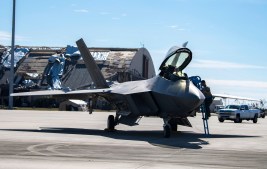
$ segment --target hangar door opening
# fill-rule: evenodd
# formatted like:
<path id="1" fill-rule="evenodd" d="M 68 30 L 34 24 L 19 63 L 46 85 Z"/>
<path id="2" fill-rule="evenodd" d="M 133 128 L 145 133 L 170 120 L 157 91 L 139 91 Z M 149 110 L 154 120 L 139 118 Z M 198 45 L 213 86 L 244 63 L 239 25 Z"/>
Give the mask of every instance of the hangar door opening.
<path id="1" fill-rule="evenodd" d="M 142 76 L 147 79 L 148 77 L 148 72 L 149 68 L 148 70 L 149 66 L 149 60 L 144 54 L 143 57 L 143 67 Z"/>

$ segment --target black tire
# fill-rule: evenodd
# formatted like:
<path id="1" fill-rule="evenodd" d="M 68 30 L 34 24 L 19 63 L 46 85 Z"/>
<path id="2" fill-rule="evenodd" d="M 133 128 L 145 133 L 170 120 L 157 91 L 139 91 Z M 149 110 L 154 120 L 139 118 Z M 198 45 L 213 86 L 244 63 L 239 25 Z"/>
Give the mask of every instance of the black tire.
<path id="1" fill-rule="evenodd" d="M 240 115 L 238 114 L 237 113 L 236 118 L 234 121 L 236 123 L 241 123 L 243 121 L 240 119 Z"/>
<path id="2" fill-rule="evenodd" d="M 173 122 L 170 122 L 171 130 L 172 131 L 176 132 L 178 130 L 178 126 L 177 123 Z"/>
<path id="3" fill-rule="evenodd" d="M 257 123 L 258 119 L 257 115 L 258 116 L 257 114 L 256 114 L 253 119 L 253 123 Z"/>
<path id="4" fill-rule="evenodd" d="M 169 138 L 171 133 L 171 130 L 170 125 L 164 125 L 163 130 L 164 128 L 164 132 L 163 135 L 164 133 L 164 138 Z"/>
<path id="5" fill-rule="evenodd" d="M 224 122 L 224 119 L 223 118 L 218 118 L 219 122 L 222 122 L 220 123 Z"/>
<path id="6" fill-rule="evenodd" d="M 108 117 L 107 124 L 107 129 L 110 130 L 114 130 L 115 128 L 115 120 L 113 115 L 109 115 Z"/>
<path id="7" fill-rule="evenodd" d="M 263 113 L 262 116 L 262 118 L 265 118 L 265 113 Z"/>

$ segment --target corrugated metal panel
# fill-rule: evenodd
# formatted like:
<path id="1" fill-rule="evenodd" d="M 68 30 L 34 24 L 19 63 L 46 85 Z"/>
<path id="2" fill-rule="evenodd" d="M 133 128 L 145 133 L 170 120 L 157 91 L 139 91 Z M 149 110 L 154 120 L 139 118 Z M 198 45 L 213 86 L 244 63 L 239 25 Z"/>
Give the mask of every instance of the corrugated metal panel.
<path id="1" fill-rule="evenodd" d="M 29 57 L 24 60 L 18 68 L 16 72 L 18 74 L 22 75 L 28 73 L 35 73 L 39 74 L 39 78 L 41 77 L 44 71 L 44 70 L 48 63 L 48 58 L 51 56 L 41 56 L 43 57 L 38 57 L 38 59 L 34 58 L 31 58 Z"/>
<path id="2" fill-rule="evenodd" d="M 72 66 L 72 70 L 69 73 L 69 74 L 62 78 L 62 86 L 72 88 L 70 89 L 75 89 L 90 85 L 92 81 L 87 70 L 85 65 L 83 64 L 77 64 Z"/>

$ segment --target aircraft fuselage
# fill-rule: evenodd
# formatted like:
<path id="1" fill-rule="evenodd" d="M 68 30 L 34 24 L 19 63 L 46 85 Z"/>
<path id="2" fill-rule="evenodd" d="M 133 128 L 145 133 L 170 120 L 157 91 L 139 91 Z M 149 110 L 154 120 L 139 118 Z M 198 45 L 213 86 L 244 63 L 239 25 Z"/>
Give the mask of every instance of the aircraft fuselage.
<path id="1" fill-rule="evenodd" d="M 198 107 L 203 101 L 204 97 L 200 90 L 196 88 L 192 82 L 188 79 L 184 80 L 184 79 L 173 81 L 166 79 L 160 76 L 156 76 L 147 80 L 127 82 L 118 85 L 111 88 L 113 93 L 124 93 L 125 97 L 124 102 L 125 102 L 124 106 L 127 105 L 127 106 L 121 109 L 125 109 L 130 112 L 137 116 L 160 116 L 183 117 L 187 117 L 191 111 Z M 126 110 L 121 110 L 125 112 Z M 121 98 L 118 99 L 121 100 Z"/>

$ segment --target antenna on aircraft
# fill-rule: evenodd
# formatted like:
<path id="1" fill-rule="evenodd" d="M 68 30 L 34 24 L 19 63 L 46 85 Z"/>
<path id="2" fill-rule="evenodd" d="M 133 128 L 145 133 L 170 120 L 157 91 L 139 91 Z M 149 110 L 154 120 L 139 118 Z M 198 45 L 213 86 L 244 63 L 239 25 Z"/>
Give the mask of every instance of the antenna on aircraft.
<path id="1" fill-rule="evenodd" d="M 181 46 L 186 47 L 188 43 L 188 42 L 188 41 L 182 44 L 184 45 Z"/>
<path id="2" fill-rule="evenodd" d="M 142 47 L 143 49 L 145 45 L 143 44 L 145 43 L 140 42 L 140 44 Z"/>

